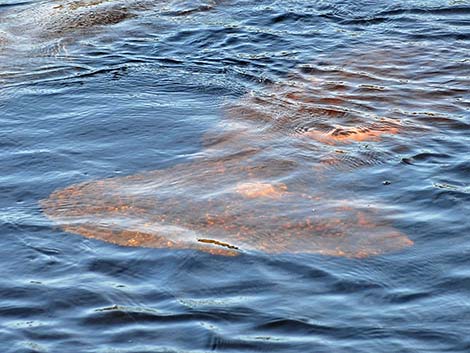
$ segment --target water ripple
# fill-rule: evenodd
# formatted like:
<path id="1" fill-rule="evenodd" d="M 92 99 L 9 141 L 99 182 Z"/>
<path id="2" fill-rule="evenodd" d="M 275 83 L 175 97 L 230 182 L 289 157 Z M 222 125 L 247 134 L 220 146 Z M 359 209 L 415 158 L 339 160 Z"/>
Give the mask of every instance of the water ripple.
<path id="1" fill-rule="evenodd" d="M 469 114 L 470 109 L 469 8 L 467 1 L 302 1 L 199 0 L 195 1 L 39 1 L 17 2 L 9 0 L 0 3 L 0 161 L 3 173 L 0 177 L 0 256 L 3 276 L 0 282 L 0 347 L 3 352 L 178 352 L 239 351 L 254 352 L 469 352 L 470 272 L 467 259 L 470 253 Z M 309 215 L 331 216 L 325 206 L 362 211 L 378 227 L 393 227 L 415 243 L 399 251 L 366 258 L 346 258 L 319 254 L 246 251 L 235 257 L 216 256 L 191 250 L 127 248 L 65 232 L 46 219 L 38 203 L 59 187 L 108 178 L 133 181 L 127 175 L 150 175 L 155 170 L 171 170 L 166 187 L 178 176 L 193 186 L 179 198 L 189 202 L 162 206 L 173 215 L 196 199 L 207 200 L 207 191 L 227 192 L 234 179 L 210 179 L 211 164 L 201 164 L 203 160 L 219 159 L 224 166 L 231 161 L 255 161 L 257 175 L 271 182 L 234 186 L 243 195 L 284 195 L 283 185 L 318 196 L 317 206 L 308 208 Z M 277 216 L 299 217 L 291 205 L 307 202 L 300 197 L 271 208 L 270 223 L 254 222 L 254 245 L 270 237 Z M 195 171 L 185 168 L 190 160 L 199 166 L 199 187 L 195 187 Z M 262 208 L 245 208 L 242 224 Z M 206 203 L 200 202 L 187 217 L 200 215 Z M 334 228 L 349 236 L 352 227 Z M 126 194 L 136 192 L 136 185 L 127 185 Z M 62 211 L 74 210 L 69 199 Z M 105 194 L 94 202 L 110 200 Z M 280 248 L 284 245 L 272 242 L 267 245 Z"/>

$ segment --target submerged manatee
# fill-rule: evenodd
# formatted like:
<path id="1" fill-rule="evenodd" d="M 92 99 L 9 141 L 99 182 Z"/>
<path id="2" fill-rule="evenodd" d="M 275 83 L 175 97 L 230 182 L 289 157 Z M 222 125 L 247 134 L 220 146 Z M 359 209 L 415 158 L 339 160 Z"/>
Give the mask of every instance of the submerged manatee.
<path id="1" fill-rule="evenodd" d="M 141 12 L 146 10 L 163 9 L 167 6 L 171 9 L 171 4 L 175 1 L 155 0 L 48 0 L 13 9 L 0 14 L 0 47 L 5 46 L 28 51 L 33 46 L 51 41 L 69 39 L 74 36 L 78 37 L 89 34 L 103 26 L 116 24 L 128 19 L 135 17 Z M 171 13 L 175 15 L 185 15 L 201 11 L 208 11 L 214 8 L 218 2 L 214 0 L 209 1 L 183 2 Z"/>
<path id="2" fill-rule="evenodd" d="M 180 165 L 170 168 L 128 177 L 110 179 L 75 185 L 55 192 L 41 204 L 47 216 L 67 231 L 125 246 L 195 249 L 215 254 L 232 255 L 246 251 L 260 251 L 268 253 L 316 253 L 335 256 L 364 257 L 402 249 L 412 244 L 411 240 L 379 219 L 373 210 L 348 201 L 332 199 L 315 191 L 291 189 L 284 183 L 274 181 L 288 170 L 280 164 L 278 173 L 272 173 L 276 166 L 255 164 L 249 159 L 236 159 L 231 160 L 203 161 Z"/>
<path id="3" fill-rule="evenodd" d="M 118 40 L 117 47 L 122 38 L 126 38 L 126 33 L 137 33 L 142 36 L 151 35 L 147 20 L 131 21 L 132 19 L 153 17 L 158 23 L 158 16 L 164 14 L 168 16 L 188 16 L 199 12 L 210 11 L 219 4 L 221 0 L 45 0 L 27 4 L 19 4 L 0 12 L 0 84 L 4 86 L 23 84 L 33 81 L 38 82 L 73 75 L 91 69 L 89 59 L 93 60 L 95 54 L 109 51 L 111 56 L 114 50 L 112 42 Z"/>
<path id="4" fill-rule="evenodd" d="M 95 36 L 107 26 L 117 24 L 135 16 L 144 9 L 146 4 L 151 4 L 148 0 L 51 0 L 36 2 L 32 4 L 15 6 L 0 13 L 0 83 L 5 85 L 12 84 L 20 84 L 45 77 L 50 80 L 52 71 L 61 72 L 69 67 L 73 71 L 81 65 L 73 65 L 81 55 L 75 55 L 74 51 L 75 45 L 81 45 L 81 41 Z"/>
<path id="5" fill-rule="evenodd" d="M 402 54 L 394 48 L 374 52 L 370 49 L 355 57 L 337 55 L 300 68 L 286 80 L 275 83 L 228 106 L 222 122 L 204 136 L 205 147 L 193 161 L 168 168 L 125 177 L 107 179 L 74 185 L 53 192 L 41 205 L 46 215 L 66 231 L 121 245 L 162 248 L 195 249 L 216 254 L 233 255 L 246 251 L 260 251 L 268 253 L 315 253 L 359 258 L 403 249 L 414 244 L 407 236 L 394 228 L 374 195 L 356 195 L 348 177 L 336 183 L 334 174 L 375 172 L 375 164 L 388 162 L 409 145 L 419 144 L 419 136 L 437 131 L 432 123 L 445 112 L 456 108 L 450 97 L 461 93 L 467 82 L 454 80 L 452 88 L 446 88 L 449 71 L 462 66 L 439 66 L 446 56 L 438 52 L 435 63 L 441 70 L 428 69 L 429 54 L 422 49 L 401 49 Z M 423 87 L 433 95 L 424 96 Z M 438 83 L 440 91 L 432 90 Z"/>
<path id="6" fill-rule="evenodd" d="M 4 43 L 12 45 L 29 41 L 33 43 L 40 41 L 45 41 L 53 39 L 60 39 L 68 35 L 75 33 L 92 31 L 95 27 L 118 23 L 126 19 L 134 16 L 133 11 L 139 9 L 145 3 L 134 0 L 67 0 L 65 1 L 44 1 L 16 9 L 13 9 L 1 15 Z"/>

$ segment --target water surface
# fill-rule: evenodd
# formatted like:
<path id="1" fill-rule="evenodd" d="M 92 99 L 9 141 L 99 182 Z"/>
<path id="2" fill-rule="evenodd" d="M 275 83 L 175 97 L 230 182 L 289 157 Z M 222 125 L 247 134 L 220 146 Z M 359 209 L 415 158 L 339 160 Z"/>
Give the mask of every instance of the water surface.
<path id="1" fill-rule="evenodd" d="M 226 1 L 134 1 L 62 9 L 57 1 L 0 3 L 0 70 L 1 214 L 0 346 L 4 352 L 206 352 L 210 351 L 349 352 L 469 352 L 470 289 L 470 186 L 469 3 L 465 1 L 318 1 Z M 180 177 L 181 183 L 171 194 L 178 207 L 165 207 L 170 216 L 182 215 L 184 225 L 207 233 L 209 220 L 200 220 L 199 211 L 208 192 L 220 195 L 219 203 L 240 206 L 243 211 L 270 209 L 267 223 L 241 217 L 242 225 L 252 221 L 251 231 L 241 235 L 238 256 L 220 256 L 186 247 L 126 247 L 64 231 L 64 221 L 55 223 L 45 215 L 39 203 L 57 190 L 109 180 L 115 193 L 128 195 L 138 185 L 137 202 L 146 218 L 156 210 L 141 200 L 157 195 L 155 186 L 165 181 L 163 190 Z M 294 245 L 250 243 L 254 235 L 265 241 L 282 217 L 304 219 L 309 202 L 286 192 L 315 198 L 311 217 L 332 221 L 342 209 L 340 226 L 326 222 L 320 234 L 320 249 L 326 249 L 327 238 L 339 245 L 338 234 L 352 240 L 349 229 L 376 234 L 359 221 L 358 212 L 364 212 L 376 229 L 388 229 L 410 240 L 402 247 L 383 247 L 358 258 L 330 252 L 297 251 L 309 240 L 304 231 L 290 242 Z M 116 199 L 103 197 L 92 188 L 72 204 L 74 211 L 100 202 L 117 203 Z M 204 171 L 215 171 L 214 162 L 234 168 L 236 172 L 203 178 Z M 92 232 L 102 220 L 100 214 L 86 213 Z M 117 212 L 125 230 L 129 227 L 129 212 Z M 150 189 L 132 181 L 143 177 Z M 103 6 L 99 16 L 93 15 L 93 6 Z M 256 172 L 239 171 L 244 164 Z"/>

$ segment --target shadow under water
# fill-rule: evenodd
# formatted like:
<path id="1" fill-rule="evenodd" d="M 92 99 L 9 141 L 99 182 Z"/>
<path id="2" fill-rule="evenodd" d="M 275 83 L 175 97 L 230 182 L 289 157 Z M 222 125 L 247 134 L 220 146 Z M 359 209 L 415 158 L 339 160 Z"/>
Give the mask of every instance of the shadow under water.
<path id="1" fill-rule="evenodd" d="M 412 245 L 413 241 L 402 231 L 394 228 L 377 195 L 364 195 L 363 201 L 352 196 L 352 172 L 372 173 L 376 167 L 400 158 L 400 152 L 436 130 L 442 122 L 457 123 L 446 119 L 446 114 L 460 114 L 461 108 L 456 98 L 468 87 L 463 65 L 453 61 L 453 52 L 438 52 L 426 46 L 391 45 L 383 49 L 363 48 L 363 54 L 353 56 L 339 51 L 329 58 L 319 58 L 311 64 L 300 67 L 284 81 L 273 84 L 227 105 L 224 119 L 204 136 L 205 147 L 193 161 L 168 168 L 125 177 L 107 179 L 78 184 L 56 191 L 40 203 L 46 215 L 66 231 L 125 246 L 162 247 L 195 249 L 221 255 L 234 255 L 246 251 L 260 251 L 270 253 L 316 253 L 336 256 L 365 257 L 403 249 Z"/>

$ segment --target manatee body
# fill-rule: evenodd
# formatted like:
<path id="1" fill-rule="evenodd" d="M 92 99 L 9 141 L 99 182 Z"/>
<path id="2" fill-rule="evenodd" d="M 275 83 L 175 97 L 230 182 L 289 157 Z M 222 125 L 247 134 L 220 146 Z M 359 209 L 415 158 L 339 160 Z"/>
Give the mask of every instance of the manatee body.
<path id="1" fill-rule="evenodd" d="M 137 16 L 140 12 L 166 7 L 173 8 L 171 1 L 154 0 L 49 0 L 22 7 L 17 7 L 0 14 L 0 47 L 10 46 L 16 48 L 24 44 L 24 49 L 28 50 L 28 45 L 33 45 L 47 41 L 86 35 L 92 33 L 101 27 L 116 24 Z M 173 15 L 188 15 L 196 12 L 212 10 L 219 2 L 214 0 L 204 1 L 198 1 L 184 2 L 177 7 Z"/>
<path id="2" fill-rule="evenodd" d="M 49 198 L 40 203 L 47 216 L 66 231 L 124 246 L 160 248 L 192 249 L 220 255 L 236 255 L 241 252 L 286 253 L 314 253 L 326 255 L 361 258 L 403 249 L 414 244 L 409 238 L 391 226 L 369 206 L 360 207 L 359 202 L 337 199 L 340 195 L 323 194 L 321 188 L 306 188 L 290 179 L 294 166 L 289 166 L 279 160 L 263 161 L 245 156 L 238 158 L 211 160 L 201 160 L 164 169 L 121 178 L 114 178 L 74 185 L 54 192 Z"/>
<path id="3" fill-rule="evenodd" d="M 31 5 L 18 9 L 8 11 L 2 15 L 2 24 L 0 30 L 0 42 L 4 47 L 8 44 L 12 45 L 25 44 L 23 45 L 54 39 L 58 39 L 78 33 L 86 33 L 95 29 L 99 26 L 115 24 L 123 21 L 134 16 L 137 9 L 143 8 L 143 4 L 135 1 L 105 0 L 82 0 L 78 1 L 49 1 Z"/>

